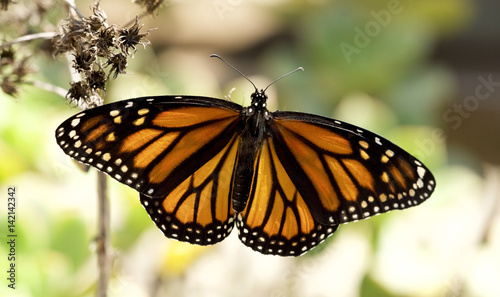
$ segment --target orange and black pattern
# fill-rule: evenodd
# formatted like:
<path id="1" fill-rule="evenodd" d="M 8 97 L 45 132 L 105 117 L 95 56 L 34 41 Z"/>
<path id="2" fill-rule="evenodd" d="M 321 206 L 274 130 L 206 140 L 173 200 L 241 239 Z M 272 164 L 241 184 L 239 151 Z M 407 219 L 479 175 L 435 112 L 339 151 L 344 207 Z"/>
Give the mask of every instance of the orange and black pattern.
<path id="1" fill-rule="evenodd" d="M 435 187 L 435 181 L 430 171 L 421 163 L 402 149 L 380 136 L 355 126 L 328 118 L 297 112 L 269 112 L 266 108 L 267 97 L 263 91 L 256 91 L 252 96 L 252 105 L 246 108 L 231 102 L 213 98 L 189 96 L 165 96 L 136 98 L 106 105 L 79 113 L 65 121 L 56 130 L 57 142 L 66 154 L 83 163 L 91 165 L 139 192 L 141 202 L 156 225 L 167 237 L 199 245 L 207 245 L 219 242 L 229 235 L 236 223 L 240 239 L 244 244 L 261 253 L 285 256 L 297 256 L 306 252 L 323 241 L 337 229 L 339 224 L 358 220 L 395 209 L 403 209 L 420 204 L 430 196 Z"/>

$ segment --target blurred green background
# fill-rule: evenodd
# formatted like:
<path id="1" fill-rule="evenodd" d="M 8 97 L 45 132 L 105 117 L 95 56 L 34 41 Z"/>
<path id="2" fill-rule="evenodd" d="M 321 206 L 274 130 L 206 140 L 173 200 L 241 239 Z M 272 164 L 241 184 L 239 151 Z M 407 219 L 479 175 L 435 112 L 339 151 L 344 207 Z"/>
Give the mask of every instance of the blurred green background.
<path id="1" fill-rule="evenodd" d="M 173 1 L 167 2 L 154 18 L 144 18 L 145 29 L 155 28 L 148 37 L 152 44 L 145 49 L 139 48 L 126 72 L 108 86 L 105 101 L 109 102 L 145 95 L 175 94 L 202 95 L 222 98 L 235 88 L 231 95 L 233 101 L 248 105 L 252 86 L 231 69 L 209 55 L 216 52 L 241 70 L 259 87 L 263 87 L 280 75 L 302 65 L 305 70 L 282 80 L 269 89 L 269 109 L 300 111 L 332 117 L 358 125 L 382 135 L 412 153 L 431 169 L 437 181 L 437 190 L 427 202 L 412 209 L 397 211 L 343 226 L 318 248 L 299 258 L 284 258 L 260 255 L 241 244 L 235 233 L 221 243 L 211 247 L 192 246 L 167 239 L 158 231 L 141 206 L 136 192 L 114 181 L 109 182 L 111 206 L 112 275 L 108 292 L 111 296 L 500 296 L 500 168 L 500 122 L 500 2 L 492 0 L 397 1 L 393 0 L 336 1 L 316 0 L 305 1 L 283 0 L 273 1 L 245 0 Z M 58 147 L 54 139 L 55 128 L 65 119 L 78 111 L 57 95 L 27 85 L 16 98 L 0 93 L 0 262 L 0 296 L 95 296 L 97 269 L 94 240 L 96 233 L 96 172 L 83 173 Z M 7 288 L 7 186 L 15 186 L 17 190 L 17 289 Z M 70 80 L 66 60 L 40 55 L 30 61 L 38 70 L 33 77 L 68 89 Z M 124 24 L 142 12 L 134 3 L 121 0 L 101 0 L 110 24 Z M 67 14 L 57 1 L 51 16 L 54 25 Z M 92 1 L 75 1 L 84 15 L 89 15 Z M 16 38 L 16 32 L 2 32 L 4 41 Z M 1 12 L 1 20 L 5 22 L 7 12 Z"/>

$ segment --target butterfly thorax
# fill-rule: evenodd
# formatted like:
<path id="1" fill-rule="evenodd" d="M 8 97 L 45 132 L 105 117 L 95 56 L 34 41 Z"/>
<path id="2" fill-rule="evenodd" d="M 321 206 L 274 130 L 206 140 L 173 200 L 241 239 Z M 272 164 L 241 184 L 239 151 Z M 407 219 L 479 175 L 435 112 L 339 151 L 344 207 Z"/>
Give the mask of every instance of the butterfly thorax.
<path id="1" fill-rule="evenodd" d="M 242 132 L 235 165 L 235 170 L 233 171 L 232 188 L 232 196 L 233 208 L 235 212 L 242 212 L 246 205 L 250 192 L 254 175 L 254 162 L 261 147 L 266 133 L 266 128 L 271 118 L 271 116 L 266 107 L 267 96 L 262 89 L 261 91 L 257 91 L 252 94 L 252 104 L 242 110 L 242 116 L 244 120 L 244 127 Z"/>

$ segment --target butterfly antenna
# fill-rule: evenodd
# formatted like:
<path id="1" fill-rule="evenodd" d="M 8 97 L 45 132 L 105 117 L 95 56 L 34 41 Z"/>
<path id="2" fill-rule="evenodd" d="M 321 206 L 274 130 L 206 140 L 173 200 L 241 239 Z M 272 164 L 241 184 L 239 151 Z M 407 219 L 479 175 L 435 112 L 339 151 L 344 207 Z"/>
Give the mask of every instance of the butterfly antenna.
<path id="1" fill-rule="evenodd" d="M 273 81 L 263 90 L 264 92 L 272 85 L 283 78 L 296 72 L 300 70 L 300 71 L 304 71 L 305 70 L 301 67 L 298 67 L 298 68 L 289 72 L 284 74 Z"/>
<path id="2" fill-rule="evenodd" d="M 236 71 L 242 76 L 246 79 L 252 84 L 256 91 L 258 90 L 254 83 L 245 75 L 238 69 L 229 63 L 227 62 L 222 58 L 219 55 L 215 54 L 211 54 L 210 57 L 214 57 L 217 58 Z"/>

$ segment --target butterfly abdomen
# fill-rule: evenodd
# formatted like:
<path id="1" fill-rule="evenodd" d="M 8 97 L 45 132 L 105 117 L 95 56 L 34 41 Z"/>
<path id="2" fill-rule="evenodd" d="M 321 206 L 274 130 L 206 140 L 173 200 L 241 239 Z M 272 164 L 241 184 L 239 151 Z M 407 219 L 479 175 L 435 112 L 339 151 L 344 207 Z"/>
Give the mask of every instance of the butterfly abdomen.
<path id="1" fill-rule="evenodd" d="M 241 135 L 241 140 L 239 144 L 236 163 L 233 173 L 233 181 L 232 194 L 233 210 L 236 212 L 242 212 L 245 208 L 251 189 L 254 175 L 255 161 L 263 143 L 265 128 L 264 110 L 258 110 L 253 112 L 244 111 L 245 121 L 245 127 Z"/>
<path id="2" fill-rule="evenodd" d="M 236 212 L 242 212 L 246 205 L 250 193 L 254 172 L 254 160 L 256 159 L 257 153 L 261 145 L 262 141 L 251 136 L 244 137 L 249 134 L 244 133 L 238 148 L 238 155 L 233 173 L 233 181 L 232 194 L 233 210 Z"/>
<path id="3" fill-rule="evenodd" d="M 246 205 L 249 195 L 251 187 L 253 172 L 253 168 L 249 167 L 245 168 L 246 164 L 241 166 L 241 169 L 235 172 L 234 181 L 232 201 L 233 203 L 233 210 L 236 212 L 242 212 Z"/>

